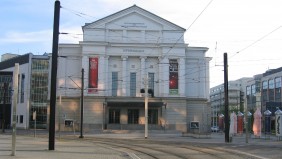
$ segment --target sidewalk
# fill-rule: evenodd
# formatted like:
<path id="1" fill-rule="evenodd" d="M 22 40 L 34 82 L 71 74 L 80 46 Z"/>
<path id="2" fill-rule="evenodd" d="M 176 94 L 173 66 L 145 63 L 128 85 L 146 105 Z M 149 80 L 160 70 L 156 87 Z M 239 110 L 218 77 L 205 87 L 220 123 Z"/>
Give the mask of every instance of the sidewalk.
<path id="1" fill-rule="evenodd" d="M 16 150 L 15 156 L 11 156 L 11 144 L 12 140 L 11 135 L 6 135 L 0 134 L 0 159 L 15 159 L 13 158 L 21 159 L 83 159 L 90 159 L 97 158 L 101 159 L 112 158 L 120 159 L 124 158 L 122 152 L 116 151 L 112 149 L 106 149 L 97 145 L 81 141 L 69 141 L 65 142 L 56 140 L 55 145 L 55 150 L 48 151 L 48 138 L 34 138 L 34 137 L 18 135 L 16 138 Z"/>

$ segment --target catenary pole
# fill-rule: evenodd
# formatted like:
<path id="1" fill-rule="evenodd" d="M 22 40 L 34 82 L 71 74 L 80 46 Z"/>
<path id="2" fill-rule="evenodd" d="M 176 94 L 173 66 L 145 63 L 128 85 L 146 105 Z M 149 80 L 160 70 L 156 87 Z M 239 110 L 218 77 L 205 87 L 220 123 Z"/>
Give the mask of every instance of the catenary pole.
<path id="1" fill-rule="evenodd" d="M 225 142 L 230 142 L 229 135 L 229 109 L 228 104 L 229 106 L 228 93 L 228 68 L 227 53 L 224 53 L 224 92 L 225 104 L 224 102 L 225 108 L 224 114 L 225 118 Z"/>
<path id="2" fill-rule="evenodd" d="M 18 83 L 19 67 L 19 63 L 16 63 L 15 66 L 13 76 L 13 104 L 12 102 L 13 106 L 13 115 L 12 120 L 13 118 L 12 125 L 12 151 L 11 155 L 14 156 L 15 156 L 16 146 L 16 125 L 17 113 L 16 115 L 17 110 L 18 90 Z"/>
<path id="3" fill-rule="evenodd" d="M 145 87 L 145 139 L 149 138 L 148 137 L 148 74 L 147 74 L 144 81 Z"/>
<path id="4" fill-rule="evenodd" d="M 4 85 L 4 90 L 3 95 L 4 93 L 3 98 L 3 104 L 2 113 L 3 111 L 2 116 L 2 132 L 5 133 L 6 119 L 5 121 L 6 117 L 6 102 L 8 90 L 9 83 L 5 82 Z"/>
<path id="5" fill-rule="evenodd" d="M 79 138 L 83 138 L 84 137 L 83 134 L 83 113 L 84 109 L 83 111 L 84 104 L 83 106 L 84 100 L 83 101 L 84 97 L 84 70 L 82 67 L 82 71 L 80 72 L 82 72 L 81 83 L 81 117 L 80 130 L 80 134 Z"/>
<path id="6" fill-rule="evenodd" d="M 55 148 L 55 118 L 56 100 L 56 96 L 57 76 L 57 63 L 58 51 L 59 33 L 59 29 L 60 9 L 60 1 L 58 0 L 55 1 L 54 10 L 54 15 L 53 34 L 53 43 L 52 52 L 51 79 L 50 101 L 50 110 L 49 129 L 49 150 L 54 150 Z"/>

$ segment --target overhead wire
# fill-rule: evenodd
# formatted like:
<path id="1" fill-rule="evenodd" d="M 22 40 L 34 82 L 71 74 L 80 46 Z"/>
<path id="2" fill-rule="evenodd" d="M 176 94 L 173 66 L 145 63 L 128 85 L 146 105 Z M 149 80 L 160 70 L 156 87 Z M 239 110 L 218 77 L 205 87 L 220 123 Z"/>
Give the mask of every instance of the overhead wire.
<path id="1" fill-rule="evenodd" d="M 232 56 L 230 58 L 247 49 L 252 46 L 256 43 L 262 40 L 263 39 L 267 36 L 268 36 L 268 34 L 264 36 L 256 41 L 252 43 L 246 47 L 242 49 Z M 65 8 L 64 6 L 64 8 L 73 12 L 77 14 L 76 15 L 80 16 L 80 17 L 84 16 L 88 16 L 94 18 L 96 17 L 90 16 L 87 14 L 80 12 L 75 11 L 71 9 Z M 196 21 L 208 6 L 209 6 L 212 1 L 210 1 L 203 11 L 197 16 L 197 17 L 191 24 L 188 28 L 189 29 Z M 270 34 L 275 31 L 279 29 L 281 26 L 280 27 L 276 29 L 269 33 Z M 181 39 L 184 34 L 179 38 L 176 40 L 179 41 Z M 173 47 L 172 46 L 168 52 L 170 52 L 170 51 Z M 122 36 L 125 38 L 129 38 L 130 37 L 126 37 Z M 178 42 L 174 43 L 174 45 L 178 44 L 176 43 Z M 91 36 L 93 35 L 89 35 L 87 36 Z M 135 37 L 133 38 L 137 38 L 139 37 Z M 116 25 L 118 25 L 117 23 Z M 160 36 L 159 38 L 161 38 Z"/>
<path id="2" fill-rule="evenodd" d="M 207 8 L 211 3 L 213 0 L 211 0 L 205 7 L 192 23 L 188 28 L 187 30 L 189 30 L 191 27 L 197 20 Z M 172 47 L 170 47 L 168 51 L 165 53 L 166 55 L 176 46 L 179 41 L 184 35 L 183 33 L 176 41 L 177 42 L 173 43 Z M 75 15 L 77 15 L 81 17 L 83 14 L 83 16 L 88 15 L 80 12 L 73 11 L 75 10 L 67 9 L 75 13 Z M 158 37 L 158 41 L 159 41 L 161 37 Z M 69 34 L 67 33 L 61 33 L 64 34 Z M 187 74 L 188 73 L 185 73 L 185 77 Z M 158 64 L 159 63 L 155 64 L 158 65 Z M 204 69 L 206 69 L 205 66 Z M 130 37 L 125 37 L 128 38 Z M 156 45 L 158 44 L 157 42 Z M 154 34 L 153 36 L 155 36 Z"/>
<path id="3" fill-rule="evenodd" d="M 261 41 L 273 33 L 281 28 L 282 26 L 280 26 L 276 28 L 270 32 L 264 35 L 250 44 L 245 47 L 241 49 L 231 56 L 228 58 L 231 58 L 246 50 L 251 47 L 257 43 Z"/>

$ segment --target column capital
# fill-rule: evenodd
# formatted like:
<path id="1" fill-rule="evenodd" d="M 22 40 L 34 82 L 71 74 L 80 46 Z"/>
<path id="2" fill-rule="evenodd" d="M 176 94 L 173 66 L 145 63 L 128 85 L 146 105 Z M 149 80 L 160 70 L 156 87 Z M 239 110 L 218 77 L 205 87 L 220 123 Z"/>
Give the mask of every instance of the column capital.
<path id="1" fill-rule="evenodd" d="M 121 56 L 122 60 L 127 60 L 128 56 L 123 55 Z"/>
<path id="2" fill-rule="evenodd" d="M 109 59 L 109 55 L 101 55 L 106 59 L 104 60 L 108 60 Z"/>
<path id="3" fill-rule="evenodd" d="M 143 59 L 147 59 L 147 56 L 141 56 L 138 58 Z"/>
<path id="4" fill-rule="evenodd" d="M 157 58 L 161 61 L 162 60 L 168 60 L 168 57 L 166 56 L 160 56 Z"/>
<path id="5" fill-rule="evenodd" d="M 181 63 L 185 61 L 185 57 L 180 57 L 176 60 L 180 63 Z"/>

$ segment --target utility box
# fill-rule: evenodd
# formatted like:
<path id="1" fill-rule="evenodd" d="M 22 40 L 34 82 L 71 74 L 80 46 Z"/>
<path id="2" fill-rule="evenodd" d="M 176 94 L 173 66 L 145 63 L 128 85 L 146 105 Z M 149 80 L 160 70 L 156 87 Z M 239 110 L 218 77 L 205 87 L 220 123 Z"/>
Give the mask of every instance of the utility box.
<path id="1" fill-rule="evenodd" d="M 65 119 L 65 123 L 64 121 L 65 125 L 65 127 L 73 127 L 74 121 L 73 123 L 73 119 Z"/>

